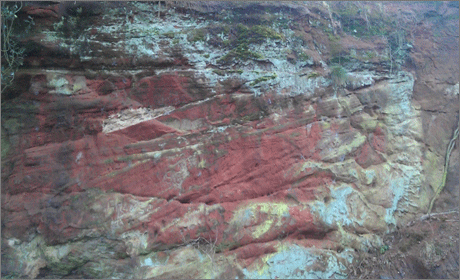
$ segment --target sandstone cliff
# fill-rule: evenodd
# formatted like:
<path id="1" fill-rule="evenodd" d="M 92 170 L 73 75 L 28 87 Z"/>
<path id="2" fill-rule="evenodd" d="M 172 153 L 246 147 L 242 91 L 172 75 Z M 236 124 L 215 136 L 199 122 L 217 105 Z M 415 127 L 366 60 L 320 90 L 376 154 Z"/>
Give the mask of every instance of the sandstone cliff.
<path id="1" fill-rule="evenodd" d="M 347 267 L 360 252 L 379 250 L 385 246 L 382 237 L 426 213 L 443 179 L 447 148 L 458 124 L 459 99 L 458 7 L 447 2 L 431 3 L 278 2 L 124 2 L 60 3 L 46 2 L 25 6 L 18 14 L 17 22 L 32 17 L 34 26 L 17 37 L 26 50 L 23 64 L 15 74 L 14 84 L 2 93 L 1 127 L 2 137 L 2 277 L 144 278 L 347 278 Z M 435 202 L 433 211 L 458 209 L 458 138 L 449 161 L 446 185 Z"/>

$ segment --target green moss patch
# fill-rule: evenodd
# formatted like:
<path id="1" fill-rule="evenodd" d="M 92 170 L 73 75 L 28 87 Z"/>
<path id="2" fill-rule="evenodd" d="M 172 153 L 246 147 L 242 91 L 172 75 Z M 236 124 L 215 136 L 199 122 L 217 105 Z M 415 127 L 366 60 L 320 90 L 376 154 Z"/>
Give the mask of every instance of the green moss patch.
<path id="1" fill-rule="evenodd" d="M 173 39 L 175 37 L 175 33 L 173 32 L 165 32 L 167 33 L 163 33 L 162 35 L 168 38 Z"/>
<path id="2" fill-rule="evenodd" d="M 206 30 L 202 28 L 200 29 L 196 29 L 190 33 L 188 37 L 187 38 L 188 41 L 191 42 L 205 41 L 206 31 Z"/>
<path id="3" fill-rule="evenodd" d="M 238 23 L 234 29 L 235 29 L 236 36 L 235 34 L 232 39 L 223 42 L 224 46 L 233 47 L 233 49 L 219 60 L 218 59 L 218 63 L 228 63 L 235 60 L 260 59 L 264 57 L 260 53 L 254 52 L 249 50 L 249 45 L 254 44 L 260 44 L 264 43 L 267 39 L 278 40 L 284 40 L 284 36 L 269 27 L 260 25 L 255 25 L 251 27 Z"/>
<path id="4" fill-rule="evenodd" d="M 321 75 L 319 73 L 315 72 L 310 72 L 307 76 L 308 79 L 313 78 L 319 77 Z"/>
<path id="5" fill-rule="evenodd" d="M 237 26 L 238 37 L 237 38 L 238 42 L 243 43 L 250 43 L 261 44 L 267 39 L 279 40 L 283 40 L 284 36 L 269 27 L 260 25 L 256 25 L 251 27 L 248 27 L 240 23 Z"/>
<path id="6" fill-rule="evenodd" d="M 254 86 L 261 82 L 270 81 L 268 80 L 276 79 L 278 74 L 274 73 L 270 76 L 266 76 L 260 77 L 256 79 L 252 82 L 251 81 L 250 86 Z"/>
<path id="7" fill-rule="evenodd" d="M 239 60 L 258 59 L 262 59 L 263 55 L 259 53 L 251 51 L 246 43 L 244 43 L 239 45 L 217 61 L 219 63 L 228 63 L 232 61 Z"/>

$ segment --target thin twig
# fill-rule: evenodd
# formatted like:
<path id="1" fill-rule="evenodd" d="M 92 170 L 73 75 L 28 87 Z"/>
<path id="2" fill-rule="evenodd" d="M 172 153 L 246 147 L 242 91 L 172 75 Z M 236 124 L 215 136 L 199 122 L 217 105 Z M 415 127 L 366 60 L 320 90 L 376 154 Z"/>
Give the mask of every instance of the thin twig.
<path id="1" fill-rule="evenodd" d="M 430 218 L 433 216 L 444 215 L 455 213 L 458 213 L 458 210 L 454 210 L 446 212 L 432 213 L 423 215 L 420 217 L 420 221 L 421 219 L 422 221 Z"/>

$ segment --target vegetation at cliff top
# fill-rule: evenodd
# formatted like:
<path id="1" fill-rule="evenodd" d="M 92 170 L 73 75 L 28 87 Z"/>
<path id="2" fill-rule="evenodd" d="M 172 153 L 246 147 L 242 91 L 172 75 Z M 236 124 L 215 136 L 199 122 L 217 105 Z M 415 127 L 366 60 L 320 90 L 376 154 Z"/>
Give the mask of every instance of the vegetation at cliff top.
<path id="1" fill-rule="evenodd" d="M 334 17 L 341 22 L 342 28 L 344 32 L 360 37 L 369 37 L 377 35 L 386 35 L 395 28 L 395 18 L 391 18 L 385 15 L 383 8 L 380 3 L 373 5 L 361 2 L 340 2 L 335 5 L 334 10 Z"/>

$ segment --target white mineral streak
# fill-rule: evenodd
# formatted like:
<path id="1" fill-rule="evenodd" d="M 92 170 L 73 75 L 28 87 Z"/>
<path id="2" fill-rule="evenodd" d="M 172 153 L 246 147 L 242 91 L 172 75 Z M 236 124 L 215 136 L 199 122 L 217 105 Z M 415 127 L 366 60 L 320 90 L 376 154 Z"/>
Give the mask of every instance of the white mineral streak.
<path id="1" fill-rule="evenodd" d="M 102 125 L 104 133 L 108 133 L 123 129 L 128 127 L 145 121 L 154 119 L 164 115 L 166 115 L 175 110 L 173 106 L 168 106 L 156 109 L 145 108 L 131 109 L 127 109 L 115 114 L 111 115 L 105 120 L 104 120 Z"/>

